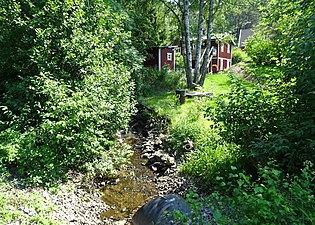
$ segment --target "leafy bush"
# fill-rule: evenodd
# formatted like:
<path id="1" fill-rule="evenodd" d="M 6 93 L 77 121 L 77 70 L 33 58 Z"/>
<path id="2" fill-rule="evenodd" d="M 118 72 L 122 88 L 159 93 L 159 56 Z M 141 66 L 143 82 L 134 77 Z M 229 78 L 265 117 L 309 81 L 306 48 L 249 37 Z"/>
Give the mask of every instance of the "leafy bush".
<path id="1" fill-rule="evenodd" d="M 43 112 L 41 115 L 42 121 L 39 126 L 31 129 L 25 134 L 20 147 L 17 163 L 20 167 L 20 171 L 24 174 L 30 173 L 35 176 L 44 176 L 46 180 L 53 177 L 55 172 L 64 173 L 66 168 L 77 168 L 82 169 L 86 167 L 86 163 L 90 163 L 102 158 L 105 153 L 114 143 L 114 139 L 113 134 L 119 129 L 126 128 L 132 113 L 134 104 L 130 90 L 132 84 L 123 76 L 117 76 L 119 71 L 117 69 L 114 74 L 110 68 L 104 68 L 101 73 L 92 75 L 85 78 L 79 87 L 74 93 L 64 82 L 45 75 L 36 78 L 36 84 L 38 84 L 40 94 L 49 100 L 42 105 Z M 121 70 L 120 73 L 126 75 L 127 71 Z M 120 157 L 125 157 L 125 152 L 121 155 L 117 153 Z M 114 78 L 116 83 L 110 85 Z"/>
<path id="2" fill-rule="evenodd" d="M 243 153 L 249 157 L 253 157 L 257 160 L 265 162 L 270 158 L 276 159 L 285 168 L 291 170 L 297 170 L 305 160 L 312 158 L 311 141 L 300 136 L 298 140 L 299 131 L 294 124 L 298 124 L 291 117 L 297 106 L 297 100 L 292 93 L 291 88 L 294 84 L 274 82 L 272 85 L 268 85 L 268 90 L 257 88 L 251 91 L 247 90 L 239 81 L 234 79 L 231 87 L 231 91 L 225 95 L 218 98 L 217 101 L 218 107 L 214 108 L 209 108 L 208 111 L 214 123 L 214 127 L 218 128 L 222 136 L 226 141 L 235 143 L 241 145 Z"/>
<path id="3" fill-rule="evenodd" d="M 179 72 L 173 71 L 169 72 L 167 68 L 165 68 L 160 71 L 156 69 L 150 68 L 143 68 L 142 70 L 134 74 L 134 78 L 136 85 L 136 93 L 140 96 L 146 97 L 149 96 L 153 95 L 155 93 L 163 91 L 175 91 L 177 87 L 178 88 L 182 88 L 184 85 L 183 74 Z"/>
<path id="4" fill-rule="evenodd" d="M 253 61 L 257 64 L 262 65 L 274 65 L 280 62 L 280 56 L 277 55 L 279 52 L 274 44 L 275 43 L 270 40 L 271 39 L 266 37 L 262 34 L 256 33 L 255 34 L 247 39 L 246 44 L 245 50 L 249 57 L 251 57 Z"/>
<path id="5" fill-rule="evenodd" d="M 296 176 L 288 178 L 279 170 L 272 167 L 270 162 L 270 165 L 259 168 L 259 180 L 256 182 L 251 181 L 250 177 L 242 173 L 230 174 L 232 183 L 222 183 L 222 186 L 226 185 L 230 189 L 234 186 L 232 198 L 228 197 L 223 197 L 219 194 L 214 194 L 215 204 L 215 210 L 214 215 L 216 223 L 221 224 L 252 224 L 312 224 L 315 222 L 314 203 L 315 199 L 314 194 L 314 185 L 315 173 L 312 168 L 312 164 L 306 164 L 306 166 L 301 172 L 301 176 Z"/>
<path id="6" fill-rule="evenodd" d="M 36 183 L 53 182 L 53 178 L 64 175 L 68 169 L 85 169 L 99 159 L 108 160 L 108 168 L 118 166 L 120 160 L 111 161 L 103 155 L 113 154 L 114 136 L 117 130 L 126 128 L 130 118 L 134 111 L 134 84 L 131 80 L 131 73 L 139 68 L 141 59 L 130 43 L 130 33 L 126 31 L 121 21 L 127 17 L 110 2 L 105 2 L 101 0 L 91 1 L 38 1 L 28 0 L 21 2 L 14 2 L 5 0 L 0 2 L 0 24 L 3 31 L 0 41 L 1 50 L 0 73 L 5 79 L 1 80 L 1 123 L 1 131 L 0 138 L 5 141 L 1 143 L 0 154 L 2 162 L 17 165 L 21 174 L 29 177 Z M 124 157 L 128 155 L 125 150 L 117 151 L 117 157 Z"/>
<path id="7" fill-rule="evenodd" d="M 231 165 L 235 165 L 239 161 L 241 157 L 241 152 L 238 146 L 234 144 L 216 142 L 208 139 L 206 144 L 201 147 L 190 152 L 186 157 L 186 161 L 180 167 L 181 171 L 198 179 L 202 181 L 201 184 L 206 189 L 211 183 L 212 187 L 219 182 L 216 179 L 217 176 L 224 177 L 228 174 Z"/>
<path id="8" fill-rule="evenodd" d="M 289 90 L 282 86 L 282 92 L 277 90 L 264 90 L 258 87 L 250 91 L 246 88 L 244 86 L 238 78 L 232 76 L 232 84 L 229 93 L 219 96 L 216 101 L 218 107 L 214 108 L 208 108 L 208 113 L 211 117 L 214 123 L 214 126 L 219 128 L 221 132 L 220 133 L 226 140 L 236 142 L 236 143 L 248 146 L 255 138 L 259 138 L 269 133 L 274 133 L 277 129 L 276 123 L 283 120 L 293 106 L 289 103 L 294 103 L 294 99 L 287 98 Z"/>
<path id="9" fill-rule="evenodd" d="M 191 191 L 186 196 L 186 201 L 190 203 L 192 213 L 189 219 L 186 215 L 179 214 L 176 221 L 181 222 L 181 224 L 218 224 L 222 225 L 233 224 L 260 224 L 264 225 L 275 224 L 314 224 L 315 217 L 314 202 L 315 198 L 314 193 L 314 187 L 315 172 L 311 163 L 307 162 L 300 176 L 289 177 L 275 167 L 273 162 L 269 162 L 268 165 L 259 168 L 259 176 L 258 180 L 253 181 L 251 177 L 243 173 L 237 171 L 237 167 L 232 167 L 230 171 L 228 180 L 222 181 L 222 177 L 215 178 L 222 183 L 216 187 L 218 189 L 209 196 L 201 196 Z M 213 217 L 207 216 L 206 212 L 211 213 Z"/>
<path id="10" fill-rule="evenodd" d="M 247 62 L 251 61 L 251 58 L 247 55 L 248 54 L 241 49 L 239 48 L 234 48 L 233 51 L 232 59 L 232 63 L 235 64 L 242 62 Z"/>

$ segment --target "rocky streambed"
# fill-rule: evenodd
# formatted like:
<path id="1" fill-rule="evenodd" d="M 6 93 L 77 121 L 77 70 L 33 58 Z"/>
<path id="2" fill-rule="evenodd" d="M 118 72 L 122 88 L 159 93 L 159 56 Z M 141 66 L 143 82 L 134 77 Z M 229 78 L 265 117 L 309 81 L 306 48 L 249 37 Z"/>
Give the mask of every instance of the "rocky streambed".
<path id="1" fill-rule="evenodd" d="M 153 111 L 143 106 L 139 106 L 138 114 L 134 118 L 131 128 L 127 133 L 121 132 L 118 136 L 118 141 L 124 142 L 132 145 L 134 152 L 131 163 L 126 170 L 122 172 L 120 176 L 112 180 L 91 185 L 84 182 L 84 176 L 79 174 L 72 174 L 73 179 L 70 180 L 58 194 L 53 194 L 43 191 L 46 199 L 58 206 L 58 209 L 54 217 L 63 221 L 69 224 L 131 224 L 131 219 L 135 212 L 143 205 L 155 197 L 172 193 L 177 193 L 183 195 L 192 185 L 187 178 L 178 174 L 176 160 L 171 154 L 167 152 L 165 145 L 167 138 L 167 119 L 154 115 Z"/>

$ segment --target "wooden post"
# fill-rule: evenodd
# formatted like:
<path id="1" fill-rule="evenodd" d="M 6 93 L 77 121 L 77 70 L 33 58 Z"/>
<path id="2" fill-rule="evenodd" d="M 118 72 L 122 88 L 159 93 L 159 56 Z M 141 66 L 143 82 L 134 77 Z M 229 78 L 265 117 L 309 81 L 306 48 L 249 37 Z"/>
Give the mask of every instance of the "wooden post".
<path id="1" fill-rule="evenodd" d="M 184 104 L 185 103 L 186 95 L 186 90 L 182 89 L 177 89 L 176 91 L 176 95 L 179 95 L 180 104 Z"/>

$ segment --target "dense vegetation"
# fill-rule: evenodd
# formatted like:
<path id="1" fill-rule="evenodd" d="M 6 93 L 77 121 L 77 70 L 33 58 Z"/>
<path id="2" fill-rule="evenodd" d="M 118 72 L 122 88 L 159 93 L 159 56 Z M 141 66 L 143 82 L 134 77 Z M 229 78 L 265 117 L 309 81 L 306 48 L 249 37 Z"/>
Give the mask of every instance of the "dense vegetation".
<path id="1" fill-rule="evenodd" d="M 207 203 L 214 207 L 214 216 L 217 224 L 313 224 L 315 220 L 314 210 L 315 116 L 315 32 L 314 1 L 309 0 L 293 1 L 283 0 L 259 1 L 260 12 L 254 0 L 244 8 L 231 2 L 214 1 L 218 13 L 214 20 L 215 30 L 236 32 L 236 26 L 222 10 L 237 8 L 233 15 L 240 16 L 238 26 L 246 28 L 249 20 L 256 24 L 262 15 L 254 36 L 248 40 L 245 51 L 236 50 L 233 61 L 242 63 L 247 81 L 229 72 L 207 77 L 203 90 L 214 92 L 214 99 L 188 100 L 186 105 L 179 105 L 173 90 L 184 87 L 183 74 L 178 71 L 168 73 L 167 69 L 160 71 L 142 68 L 141 64 L 148 47 L 170 43 L 180 37 L 180 18 L 182 1 L 125 1 L 81 0 L 77 1 L 31 0 L 17 1 L 1 0 L 0 5 L 0 169 L 1 173 L 0 189 L 8 192 L 9 188 L 4 182 L 11 172 L 26 180 L 28 184 L 50 185 L 59 181 L 71 170 L 85 171 L 95 176 L 106 178 L 121 168 L 128 160 L 130 152 L 128 148 L 114 141 L 117 130 L 128 128 L 129 121 L 135 110 L 136 99 L 154 108 L 159 113 L 171 119 L 169 132 L 168 149 L 181 160 L 180 171 L 194 177 L 209 194 L 203 201 L 194 193 L 188 198 L 197 209 Z M 18 212 L 10 214 L 8 204 L 11 193 L 7 196 L 0 195 L 1 214 L 6 214 L 6 222 L 18 217 Z M 40 218 L 34 218 L 32 222 L 55 223 L 44 215 L 52 210 L 50 205 L 47 209 L 39 210 Z M 241 18 L 244 9 L 250 11 L 254 8 L 253 14 Z M 197 29 L 196 21 L 191 20 L 192 30 Z M 198 11 L 196 1 L 191 7 Z M 182 59 L 178 66 L 183 68 L 184 63 Z M 171 16 L 167 16 L 168 9 L 172 9 Z M 29 196 L 37 202 L 38 196 Z M 199 217 L 196 210 L 196 224 Z"/>
<path id="2" fill-rule="evenodd" d="M 230 91 L 217 97 L 215 101 L 191 103 L 191 108 L 183 107 L 176 110 L 185 111 L 185 116 L 178 112 L 170 112 L 169 117 L 174 117 L 171 132 L 170 145 L 172 150 L 182 155 L 183 162 L 181 166 L 182 172 L 191 175 L 201 181 L 203 186 L 214 193 L 209 199 L 203 200 L 211 204 L 215 204 L 215 218 L 219 224 L 228 224 L 232 221 L 237 224 L 314 224 L 314 160 L 315 126 L 314 61 L 315 22 L 313 13 L 315 6 L 313 1 L 270 1 L 265 7 L 260 8 L 263 17 L 257 28 L 256 34 L 248 41 L 245 49 L 250 58 L 237 50 L 235 61 L 251 62 L 244 66 L 245 78 L 252 81 L 256 85 L 252 86 L 244 85 L 242 80 L 230 74 Z M 188 142 L 192 143 L 193 149 L 187 152 L 183 151 L 183 145 Z M 210 121 L 210 125 L 197 116 L 205 113 Z M 194 206 L 203 205 L 197 200 L 192 200 Z M 180 123 L 176 118 L 181 117 Z"/>
<path id="3" fill-rule="evenodd" d="M 133 90 L 134 86 L 131 80 L 131 73 L 138 65 L 139 61 L 135 50 L 130 44 L 130 34 L 120 22 L 126 17 L 113 4 L 100 1 L 29 1 L 20 2 L 4 1 L 0 2 L 1 16 L 1 37 L 0 41 L 1 51 L 0 70 L 1 78 L 1 146 L 0 151 L 1 163 L 9 164 L 19 168 L 18 173 L 29 177 L 34 183 L 53 182 L 52 178 L 63 176 L 71 168 L 90 170 L 96 167 L 102 170 L 97 172 L 106 175 L 111 172 L 121 163 L 114 160 L 102 162 L 113 155 L 124 160 L 128 150 L 111 153 L 117 147 L 114 143 L 114 134 L 120 129 L 126 128 L 130 117 L 134 110 Z"/>

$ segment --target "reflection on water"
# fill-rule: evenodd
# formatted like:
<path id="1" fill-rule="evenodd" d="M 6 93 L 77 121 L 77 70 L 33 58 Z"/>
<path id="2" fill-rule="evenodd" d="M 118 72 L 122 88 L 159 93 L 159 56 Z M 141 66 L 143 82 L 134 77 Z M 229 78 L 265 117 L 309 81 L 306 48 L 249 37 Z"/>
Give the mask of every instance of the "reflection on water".
<path id="1" fill-rule="evenodd" d="M 101 214 L 101 218 L 111 218 L 115 219 L 120 220 L 131 217 L 139 207 L 143 205 L 151 199 L 157 196 L 158 192 L 154 184 L 150 182 L 154 176 L 153 172 L 146 167 L 141 165 L 147 161 L 145 159 L 141 159 L 138 153 L 135 153 L 132 159 L 132 164 L 129 169 L 125 174 L 125 175 L 119 178 L 119 183 L 111 185 L 106 185 L 103 190 L 103 201 L 107 203 L 111 208 Z"/>

